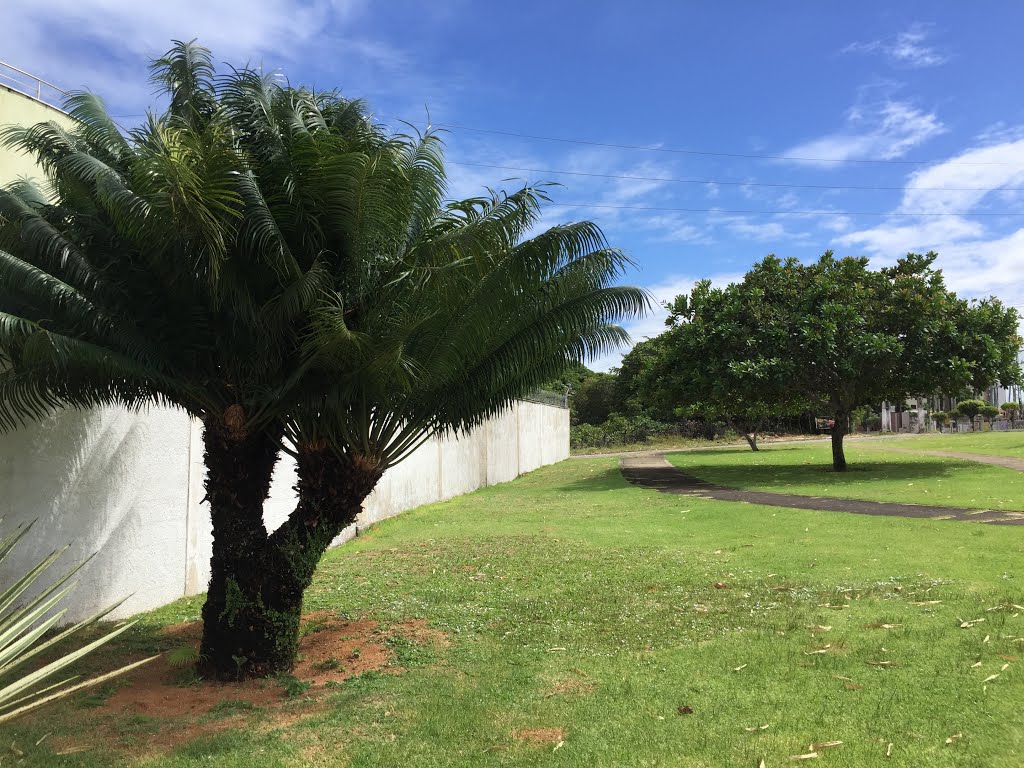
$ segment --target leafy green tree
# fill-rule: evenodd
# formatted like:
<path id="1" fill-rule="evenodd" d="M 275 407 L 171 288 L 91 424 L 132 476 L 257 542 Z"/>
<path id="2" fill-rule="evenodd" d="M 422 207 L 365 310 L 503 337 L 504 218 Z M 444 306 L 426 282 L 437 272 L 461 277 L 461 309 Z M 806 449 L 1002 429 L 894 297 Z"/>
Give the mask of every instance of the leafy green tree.
<path id="1" fill-rule="evenodd" d="M 469 429 L 572 365 L 613 349 L 628 338 L 617 322 L 646 310 L 646 293 L 615 284 L 630 263 L 591 222 L 561 225 L 529 238 L 546 199 L 542 187 L 447 203 L 442 147 L 436 135 L 391 136 L 371 124 L 361 103 L 282 84 L 248 68 L 217 78 L 207 50 L 180 42 L 153 66 L 153 79 L 168 95 L 169 109 L 125 136 L 92 94 L 75 94 L 67 104 L 76 126 L 69 132 L 52 123 L 6 130 L 5 143 L 33 154 L 46 176 L 47 189 L 19 182 L 0 193 L 0 425 L 9 429 L 58 407 L 173 405 L 203 420 L 206 481 L 214 538 L 201 649 L 202 671 L 220 677 L 267 675 L 289 668 L 294 661 L 303 594 L 324 549 L 355 517 L 384 472 L 438 432 Z M 275 462 L 283 451 L 296 459 L 298 503 L 284 525 L 270 533 L 262 520 Z"/>
<path id="2" fill-rule="evenodd" d="M 991 404 L 985 404 L 979 411 L 979 415 L 990 422 L 994 418 L 998 417 L 1000 413 L 999 407 Z"/>
<path id="3" fill-rule="evenodd" d="M 879 414 L 875 413 L 873 407 L 869 405 L 864 405 L 852 410 L 850 417 L 850 425 L 853 430 L 870 431 L 879 430 L 881 423 L 881 418 Z"/>
<path id="4" fill-rule="evenodd" d="M 583 382 L 598 374 L 578 362 L 567 366 L 563 372 L 558 376 L 543 383 L 542 388 L 548 390 L 560 393 L 569 393 L 569 400 L 571 404 L 573 394 L 577 391 Z"/>
<path id="5" fill-rule="evenodd" d="M 891 267 L 870 271 L 867 258 L 836 258 L 829 251 L 811 265 L 771 256 L 756 264 L 740 283 L 714 290 L 706 282 L 697 285 L 689 297 L 679 297 L 672 308 L 675 325 L 665 335 L 666 356 L 658 369 L 663 379 L 662 391 L 693 408 L 720 414 L 729 402 L 743 402 L 747 415 L 788 413 L 808 402 L 835 421 L 832 436 L 833 467 L 839 472 L 847 468 L 843 444 L 852 411 L 858 407 L 941 391 L 985 388 L 997 381 L 1007 384 L 1019 380 L 1017 312 L 995 299 L 972 303 L 959 299 L 945 288 L 941 272 L 932 268 L 936 255 L 908 254 Z"/>
<path id="6" fill-rule="evenodd" d="M 942 411 L 933 411 L 930 415 L 940 428 L 950 425 L 951 417 L 949 413 Z"/>
<path id="7" fill-rule="evenodd" d="M 864 405 L 852 410 L 850 417 L 850 425 L 853 430 L 858 430 L 867 431 L 870 418 L 873 414 L 872 406 Z"/>
<path id="8" fill-rule="evenodd" d="M 760 350 L 782 345 L 785 339 L 775 337 L 784 330 L 774 323 L 768 306 L 759 295 L 745 292 L 738 284 L 716 289 L 706 280 L 695 285 L 690 295 L 677 297 L 669 307 L 668 331 L 648 343 L 643 360 L 643 373 L 634 376 L 637 395 L 648 403 L 682 417 L 697 417 L 712 421 L 725 421 L 744 436 L 752 450 L 757 450 L 757 435 L 768 417 L 798 414 L 808 409 L 808 400 L 789 385 L 786 371 L 775 358 L 759 358 Z"/>
<path id="9" fill-rule="evenodd" d="M 643 414 L 664 422 L 671 422 L 677 419 L 674 406 L 652 399 L 651 394 L 654 363 L 661 353 L 660 347 L 661 337 L 655 337 L 638 342 L 623 358 L 616 372 L 616 410 L 631 416 Z"/>
<path id="10" fill-rule="evenodd" d="M 975 428 L 975 420 L 982 412 L 986 408 L 986 404 L 983 400 L 975 399 L 965 399 L 958 402 L 954 408 L 953 413 L 968 419 L 971 425 L 972 432 Z"/>
<path id="11" fill-rule="evenodd" d="M 1001 410 L 1006 413 L 1011 423 L 1011 428 L 1015 428 L 1015 422 L 1017 415 L 1020 411 L 1020 404 L 1014 401 L 1012 401 L 1001 404 Z"/>
<path id="12" fill-rule="evenodd" d="M 613 374 L 601 373 L 596 373 L 582 381 L 575 393 L 570 395 L 572 418 L 573 424 L 582 424 L 599 425 L 607 420 L 616 406 L 616 378 Z"/>

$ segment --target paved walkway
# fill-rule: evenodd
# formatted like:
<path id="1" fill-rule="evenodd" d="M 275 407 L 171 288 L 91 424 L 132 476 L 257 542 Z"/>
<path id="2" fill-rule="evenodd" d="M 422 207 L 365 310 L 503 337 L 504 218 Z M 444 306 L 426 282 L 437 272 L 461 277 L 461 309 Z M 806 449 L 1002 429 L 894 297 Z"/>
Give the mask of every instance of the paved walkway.
<path id="1" fill-rule="evenodd" d="M 695 496 L 723 501 L 742 502 L 791 508 L 913 518 L 946 519 L 1004 525 L 1024 525 L 1024 512 L 1013 512 L 847 499 L 728 488 L 704 481 L 687 474 L 668 462 L 662 454 L 653 453 L 622 458 L 620 464 L 623 477 L 633 484 L 667 493 Z"/>

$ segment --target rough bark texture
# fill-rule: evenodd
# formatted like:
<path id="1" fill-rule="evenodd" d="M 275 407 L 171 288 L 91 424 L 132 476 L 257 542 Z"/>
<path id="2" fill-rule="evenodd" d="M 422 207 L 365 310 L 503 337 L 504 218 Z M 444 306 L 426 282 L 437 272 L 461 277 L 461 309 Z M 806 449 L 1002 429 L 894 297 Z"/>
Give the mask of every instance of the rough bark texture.
<path id="1" fill-rule="evenodd" d="M 758 451 L 759 449 L 757 445 L 757 433 L 744 433 L 744 437 L 753 451 Z"/>
<path id="2" fill-rule="evenodd" d="M 835 417 L 831 435 L 831 441 L 833 461 L 833 467 L 835 471 L 846 471 L 847 465 L 845 457 L 843 444 L 844 438 L 847 432 L 848 419 L 848 415 L 844 413 L 837 413 Z"/>
<path id="3" fill-rule="evenodd" d="M 279 449 L 272 438 L 264 434 L 245 435 L 237 425 L 212 417 L 204 423 L 204 455 L 207 472 L 205 487 L 210 508 L 213 536 L 210 583 L 202 614 L 204 623 L 200 667 L 204 674 L 222 679 L 241 677 L 253 659 L 267 655 L 262 645 L 267 641 L 266 614 L 258 616 L 243 610 L 244 596 L 261 593 L 262 565 L 267 536 L 263 520 L 263 511 Z"/>
<path id="4" fill-rule="evenodd" d="M 354 521 L 366 496 L 371 492 L 382 473 L 362 462 L 341 459 L 322 446 L 299 446 L 297 465 L 297 506 L 286 522 L 269 537 L 261 517 L 277 452 L 275 440 L 260 436 L 233 441 L 216 426 L 206 429 L 207 485 L 214 531 L 211 583 L 203 614 L 204 625 L 200 669 L 205 675 L 224 680 L 266 676 L 290 670 L 295 660 L 303 595 L 326 548 L 341 531 Z"/>

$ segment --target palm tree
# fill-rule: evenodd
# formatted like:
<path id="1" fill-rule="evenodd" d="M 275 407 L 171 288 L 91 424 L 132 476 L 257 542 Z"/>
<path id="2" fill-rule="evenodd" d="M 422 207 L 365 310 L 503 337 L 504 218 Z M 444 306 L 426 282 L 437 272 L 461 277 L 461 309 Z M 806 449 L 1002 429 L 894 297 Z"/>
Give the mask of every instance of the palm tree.
<path id="1" fill-rule="evenodd" d="M 294 659 L 302 595 L 325 548 L 354 517 L 382 474 L 434 434 L 471 428 L 570 364 L 615 347 L 627 338 L 616 322 L 642 313 L 649 303 L 644 291 L 613 285 L 629 263 L 590 222 L 561 225 L 529 238 L 546 197 L 543 186 L 446 204 L 442 145 L 436 133 L 391 136 L 370 123 L 360 102 L 286 86 L 246 68 L 217 79 L 206 50 L 180 42 L 152 71 L 171 97 L 169 112 L 124 136 L 92 95 L 73 95 L 68 108 L 78 127 L 70 134 L 51 124 L 7 131 L 6 142 L 34 153 L 51 184 L 44 193 L 26 184 L 13 185 L 0 198 L 0 358 L 0 423 L 8 427 L 61 406 L 171 404 L 202 419 L 214 543 L 201 653 L 203 669 L 220 677 L 269 674 L 289 668 Z M 282 450 L 297 460 L 299 502 L 286 523 L 270 534 L 261 513 L 275 462 Z"/>

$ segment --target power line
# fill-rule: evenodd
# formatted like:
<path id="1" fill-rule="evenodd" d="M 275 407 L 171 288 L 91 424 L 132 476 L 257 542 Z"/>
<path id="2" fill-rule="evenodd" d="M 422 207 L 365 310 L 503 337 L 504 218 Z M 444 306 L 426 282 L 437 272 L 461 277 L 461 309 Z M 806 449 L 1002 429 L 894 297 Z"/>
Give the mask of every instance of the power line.
<path id="1" fill-rule="evenodd" d="M 1024 191 L 1024 187 L 921 187 L 887 186 L 828 185 L 756 182 L 729 180 L 642 176 L 531 168 L 514 166 L 447 160 L 449 164 L 465 166 L 543 174 L 566 175 L 610 179 L 665 182 L 702 185 L 737 186 L 834 190 L 889 191 L 975 191 L 982 192 L 1005 191 Z"/>
<path id="2" fill-rule="evenodd" d="M 539 135 L 475 127 L 452 123 L 438 123 L 436 127 L 535 140 L 610 148 L 678 154 L 746 159 L 825 163 L 845 163 L 911 165 L 926 165 L 940 163 L 953 165 L 988 166 L 1007 166 L 1013 164 L 998 162 L 975 162 L 965 161 L 951 162 L 937 159 L 927 160 L 911 160 L 868 158 L 864 159 L 846 158 L 822 158 L 784 155 L 768 155 L 648 146 Z M 803 185 L 771 184 L 764 183 L 749 186 L 835 189 L 896 190 L 904 187 Z M 720 182 L 674 179 L 649 179 L 693 183 L 744 184 L 744 182 L 724 181 Z M 395 116 L 377 115 L 382 118 L 395 120 L 408 124 L 416 122 Z M 985 188 L 945 188 L 951 191 L 992 191 Z M 126 118 L 145 117 L 145 114 L 110 115 L 115 118 Z M 503 168 L 503 166 L 479 164 L 479 167 Z M 533 172 L 533 169 L 519 169 L 511 166 L 508 170 L 521 170 Z M 1023 192 L 1024 188 L 999 188 Z M 574 173 L 559 171 L 545 171 L 552 173 Z M 574 175 L 599 175 L 576 173 Z M 470 163 L 459 163 L 465 165 L 475 165 Z M 924 189 L 941 189 L 937 188 L 919 188 Z"/>
<path id="3" fill-rule="evenodd" d="M 739 214 L 746 215 L 791 215 L 814 216 L 873 216 L 886 217 L 890 216 L 909 217 L 983 216 L 992 217 L 1024 217 L 1024 212 L 888 212 L 866 211 L 812 210 L 766 210 L 744 209 L 663 207 L 657 206 L 636 206 L 596 203 L 570 203 L 552 202 L 552 206 L 557 207 L 612 209 L 661 212 Z"/>
<path id="4" fill-rule="evenodd" d="M 951 162 L 940 160 L 910 160 L 870 158 L 866 159 L 844 158 L 823 158 L 783 155 L 773 155 L 659 147 L 548 136 L 474 127 L 451 123 L 438 123 L 436 127 L 526 139 L 610 148 L 675 154 L 722 157 L 745 159 L 829 163 L 889 164 L 900 165 L 927 165 L 943 162 L 953 165 L 1003 166 L 1012 164 L 997 162 L 975 162 L 967 161 Z"/>

